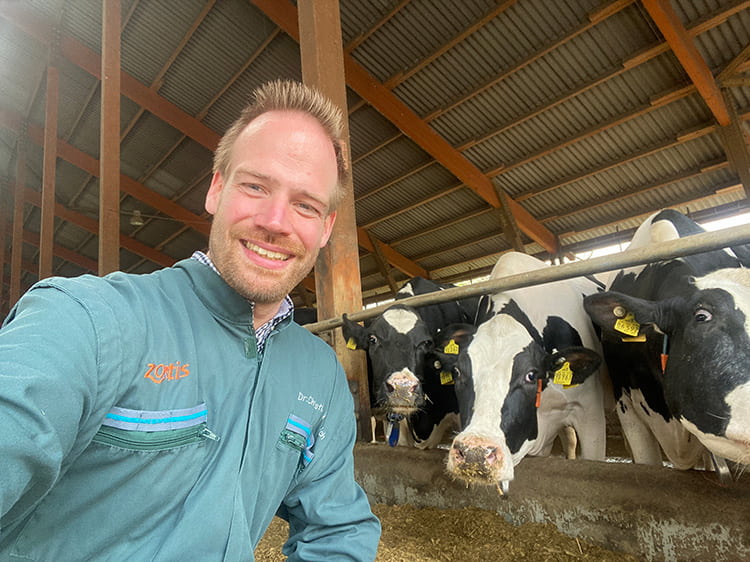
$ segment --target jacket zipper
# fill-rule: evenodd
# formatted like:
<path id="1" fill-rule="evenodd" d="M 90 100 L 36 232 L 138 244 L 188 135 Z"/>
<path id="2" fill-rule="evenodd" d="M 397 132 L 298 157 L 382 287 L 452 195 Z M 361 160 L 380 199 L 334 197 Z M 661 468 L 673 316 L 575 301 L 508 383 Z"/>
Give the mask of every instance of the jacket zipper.
<path id="1" fill-rule="evenodd" d="M 205 422 L 193 427 L 159 432 L 136 432 L 103 426 L 93 438 L 93 442 L 121 447 L 125 449 L 141 451 L 154 451 L 163 450 L 208 440 L 218 441 L 219 437 L 207 427 Z"/>

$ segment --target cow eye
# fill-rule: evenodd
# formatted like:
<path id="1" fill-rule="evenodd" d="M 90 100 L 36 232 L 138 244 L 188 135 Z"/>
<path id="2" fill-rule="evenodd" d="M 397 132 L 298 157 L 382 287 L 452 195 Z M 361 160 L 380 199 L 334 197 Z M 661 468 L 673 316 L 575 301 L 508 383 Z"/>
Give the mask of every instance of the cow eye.
<path id="1" fill-rule="evenodd" d="M 370 344 L 375 344 L 378 342 L 378 338 L 375 335 L 371 334 L 368 336 L 368 340 Z"/>
<path id="2" fill-rule="evenodd" d="M 418 347 L 424 350 L 426 350 L 430 348 L 432 343 L 431 340 L 423 340 L 418 346 Z"/>
<path id="3" fill-rule="evenodd" d="M 524 377 L 524 381 L 527 383 L 534 383 L 537 379 L 537 374 L 536 370 L 529 370 Z"/>
<path id="4" fill-rule="evenodd" d="M 461 376 L 461 372 L 459 368 L 458 367 L 454 367 L 452 371 L 453 371 L 453 373 L 456 378 L 460 378 Z"/>
<path id="5" fill-rule="evenodd" d="M 694 312 L 694 318 L 696 322 L 708 322 L 712 320 L 712 316 L 711 312 L 703 308 L 700 308 Z"/>

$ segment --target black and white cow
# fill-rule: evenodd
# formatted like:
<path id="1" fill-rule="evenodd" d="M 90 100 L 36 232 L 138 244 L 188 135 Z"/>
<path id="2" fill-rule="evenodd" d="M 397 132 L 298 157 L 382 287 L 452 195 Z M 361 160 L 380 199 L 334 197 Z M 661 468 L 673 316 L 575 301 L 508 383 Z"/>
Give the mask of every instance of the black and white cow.
<path id="1" fill-rule="evenodd" d="M 498 293 L 488 299 L 488 306 L 473 338 L 466 349 L 459 354 L 453 371 L 463 429 L 454 439 L 448 457 L 447 468 L 450 474 L 465 481 L 494 484 L 504 493 L 514 476 L 514 468 L 525 455 L 549 455 L 556 436 L 567 427 L 574 427 L 580 441 L 582 458 L 603 460 L 605 453 L 605 422 L 603 377 L 597 372 L 602 362 L 598 352 L 599 344 L 593 325 L 583 310 L 582 298 L 600 288 L 593 281 L 576 279 Z M 498 278 L 547 267 L 543 262 L 525 254 L 511 252 L 500 257 L 490 277 Z"/>
<path id="2" fill-rule="evenodd" d="M 618 272 L 608 286 L 609 292 L 587 297 L 584 305 L 592 319 L 602 327 L 602 346 L 612 383 L 623 432 L 635 462 L 662 466 L 662 451 L 675 468 L 686 469 L 702 465 L 708 468 L 706 448 L 721 457 L 744 463 L 750 462 L 750 343 L 747 338 L 750 324 L 750 272 L 741 268 L 748 255 L 747 247 L 736 247 L 731 251 L 719 250 L 651 264 Z M 702 228 L 685 216 L 670 209 L 651 215 L 637 230 L 629 248 L 637 248 L 702 232 Z"/>
<path id="3" fill-rule="evenodd" d="M 453 388 L 440 388 L 441 392 L 425 393 L 425 365 L 428 360 L 427 354 L 433 349 L 433 336 L 448 325 L 458 323 L 473 323 L 479 301 L 477 297 L 415 308 L 396 303 L 380 315 L 361 326 L 344 316 L 342 330 L 349 349 L 365 349 L 368 353 L 371 401 L 374 408 L 384 408 L 386 417 L 393 423 L 403 421 L 410 426 L 410 431 L 403 435 L 408 443 L 411 433 L 419 441 L 427 441 L 446 410 L 450 411 L 454 399 L 447 402 L 442 398 L 445 393 L 449 398 Z M 408 297 L 442 290 L 451 286 L 416 277 L 405 284 L 396 295 L 397 301 Z"/>

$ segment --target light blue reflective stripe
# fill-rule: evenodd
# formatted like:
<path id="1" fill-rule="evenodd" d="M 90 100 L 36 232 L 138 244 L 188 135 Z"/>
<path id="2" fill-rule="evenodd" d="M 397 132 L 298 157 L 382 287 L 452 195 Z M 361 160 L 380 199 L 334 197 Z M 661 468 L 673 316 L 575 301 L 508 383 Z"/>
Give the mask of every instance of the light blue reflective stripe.
<path id="1" fill-rule="evenodd" d="M 115 407 L 106 415 L 102 425 L 129 430 L 158 431 L 165 431 L 195 426 L 207 421 L 207 414 L 206 403 L 191 408 L 185 409 L 156 411 L 142 410 L 137 410 Z"/>
<path id="2" fill-rule="evenodd" d="M 302 435 L 308 436 L 311 432 L 311 428 L 307 425 L 306 426 L 304 421 L 301 423 L 294 419 L 290 416 L 287 421 L 287 428 L 296 432 Z M 297 429 L 302 431 L 296 431 Z"/>
<path id="3" fill-rule="evenodd" d="M 312 428 L 306 421 L 292 414 L 288 418 L 286 427 L 287 429 L 305 437 L 306 446 L 302 453 L 303 453 L 303 463 L 306 467 L 311 462 L 314 456 L 312 450 L 315 440 L 312 434 Z"/>

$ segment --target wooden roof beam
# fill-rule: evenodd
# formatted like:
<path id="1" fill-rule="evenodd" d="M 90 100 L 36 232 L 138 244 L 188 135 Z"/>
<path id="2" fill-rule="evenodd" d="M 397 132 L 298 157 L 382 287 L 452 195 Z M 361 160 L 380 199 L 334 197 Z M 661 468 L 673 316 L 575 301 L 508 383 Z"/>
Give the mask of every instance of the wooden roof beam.
<path id="1" fill-rule="evenodd" d="M 344 54 L 344 63 L 348 85 L 422 148 L 493 207 L 499 208 L 501 204 L 491 180 L 420 118 L 405 104 L 361 66 L 352 56 Z M 559 246 L 556 236 L 539 222 L 518 203 L 509 198 L 507 206 L 523 232 L 551 253 L 556 253 Z M 279 2 L 274 0 L 252 0 L 264 13 L 291 37 L 299 42 L 296 7 L 288 1 Z M 360 246 L 365 240 L 360 236 Z"/>
<path id="2" fill-rule="evenodd" d="M 164 121 L 205 147 L 212 151 L 216 148 L 220 135 L 161 96 L 156 91 L 140 82 L 125 72 L 121 72 L 121 93 Z M 53 36 L 53 25 L 38 16 L 19 2 L 0 3 L 0 16 L 43 44 L 49 45 Z M 101 56 L 70 36 L 63 36 L 60 40 L 60 54 L 70 62 L 78 66 L 101 81 Z"/>
<path id="3" fill-rule="evenodd" d="M 675 55 L 718 122 L 722 127 L 731 124 L 731 118 L 723 97 L 711 71 L 695 46 L 691 37 L 688 33 L 668 0 L 643 0 L 643 4 L 652 19 L 659 29 Z"/>
<path id="4" fill-rule="evenodd" d="M 220 137 L 218 134 L 162 97 L 155 91 L 126 73 L 121 72 L 121 93 L 198 143 L 212 151 L 216 148 Z M 4 18 L 43 44 L 49 44 L 53 26 L 40 18 L 19 3 L 1 3 L 0 8 L 0 17 Z M 100 80 L 101 56 L 73 38 L 67 36 L 60 39 L 60 55 Z M 128 189 L 137 190 L 137 182 L 123 175 L 122 190 L 179 220 L 183 219 L 173 215 L 142 198 L 153 192 L 142 185 L 141 196 L 129 193 Z M 385 252 L 399 263 L 391 263 L 400 269 L 406 267 L 412 270 L 426 271 L 392 249 Z M 200 223 L 209 224 L 195 215 L 185 220 L 187 224 L 200 231 Z M 363 248 L 368 249 L 370 239 L 360 233 L 358 243 Z M 173 207 L 174 212 L 179 212 L 178 205 L 164 198 L 163 203 Z M 295 10 L 294 20 L 295 38 L 298 38 L 296 14 Z M 65 145 L 75 152 L 75 147 Z"/>

